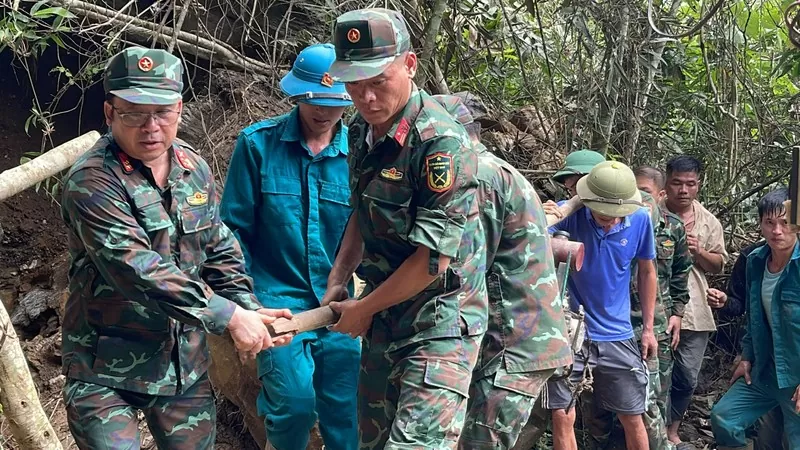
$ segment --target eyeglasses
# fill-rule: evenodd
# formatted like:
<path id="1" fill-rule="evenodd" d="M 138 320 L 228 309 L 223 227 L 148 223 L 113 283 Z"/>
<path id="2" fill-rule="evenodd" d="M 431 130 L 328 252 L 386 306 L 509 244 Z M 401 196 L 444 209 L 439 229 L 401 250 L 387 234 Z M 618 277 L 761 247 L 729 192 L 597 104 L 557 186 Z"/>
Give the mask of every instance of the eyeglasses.
<path id="1" fill-rule="evenodd" d="M 180 115 L 180 111 L 174 111 L 170 110 L 160 111 L 153 113 L 127 113 L 121 112 L 117 107 L 112 107 L 119 117 L 124 125 L 130 127 L 143 127 L 149 120 L 152 117 L 157 125 L 162 126 L 167 126 L 174 125 L 177 121 Z"/>

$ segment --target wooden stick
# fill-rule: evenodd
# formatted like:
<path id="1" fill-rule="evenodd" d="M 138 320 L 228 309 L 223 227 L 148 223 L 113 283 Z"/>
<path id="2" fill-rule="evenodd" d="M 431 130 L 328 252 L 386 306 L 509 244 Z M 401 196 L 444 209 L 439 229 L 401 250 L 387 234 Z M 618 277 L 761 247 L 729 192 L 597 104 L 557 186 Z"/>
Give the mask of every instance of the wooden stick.
<path id="1" fill-rule="evenodd" d="M 575 212 L 583 206 L 582 202 L 577 195 L 558 207 L 562 214 L 560 218 L 554 215 L 546 215 L 547 223 L 548 227 L 552 226 L 558 223 Z"/>
<path id="2" fill-rule="evenodd" d="M 298 334 L 302 332 L 309 331 L 335 324 L 338 320 L 339 316 L 328 305 L 299 313 L 294 315 L 292 319 L 278 318 L 272 324 L 268 326 L 270 333 L 274 338 L 286 334 Z"/>
<path id="3" fill-rule="evenodd" d="M 18 449 L 44 449 L 51 450 L 62 449 L 62 446 L 40 403 L 36 388 L 29 371 L 26 358 L 20 345 L 19 340 L 4 305 L 0 301 L 0 404 L 2 408 L 2 414 L 8 419 L 11 435 L 15 438 Z"/>
<path id="4" fill-rule="evenodd" d="M 91 148 L 101 136 L 97 131 L 92 131 L 56 147 L 46 152 L 34 159 L 23 164 L 0 173 L 0 202 L 72 166 L 79 157 Z"/>

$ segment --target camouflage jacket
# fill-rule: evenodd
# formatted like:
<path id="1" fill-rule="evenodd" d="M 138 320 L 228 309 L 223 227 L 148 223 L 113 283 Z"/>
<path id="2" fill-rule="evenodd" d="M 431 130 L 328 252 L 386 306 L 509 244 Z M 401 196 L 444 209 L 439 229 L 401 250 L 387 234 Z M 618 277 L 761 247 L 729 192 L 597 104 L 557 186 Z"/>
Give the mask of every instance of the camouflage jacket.
<path id="1" fill-rule="evenodd" d="M 572 354 L 567 338 L 566 325 L 556 275 L 556 270 L 544 213 L 538 194 L 527 180 L 512 166 L 486 150 L 479 157 L 478 177 L 480 182 L 479 203 L 487 239 L 487 288 L 489 297 L 491 318 L 488 331 L 483 343 L 481 358 L 491 360 L 501 353 L 506 371 L 510 373 L 535 371 L 556 368 L 571 364 Z"/>
<path id="2" fill-rule="evenodd" d="M 482 343 L 480 373 L 485 376 L 495 372 L 501 362 L 507 373 L 519 373 L 563 367 L 572 363 L 572 353 L 568 343 L 565 320 L 545 216 L 538 194 L 533 187 L 512 165 L 491 153 L 479 142 L 480 136 L 472 136 L 472 143 L 479 151 L 478 182 L 478 204 L 487 240 L 486 245 L 487 289 L 489 297 L 490 317 L 487 333 Z M 433 97 L 464 125 L 473 121 L 472 114 L 459 97 L 440 95 Z M 533 394 L 538 394 L 538 385 L 532 385 L 529 390 Z M 527 392 L 525 386 L 515 385 L 516 389 Z M 518 384 L 520 377 L 508 377 Z"/>
<path id="3" fill-rule="evenodd" d="M 658 340 L 667 339 L 666 331 L 668 326 L 668 319 L 672 316 L 682 316 L 685 306 L 689 301 L 688 286 L 688 273 L 692 266 L 692 259 L 688 249 L 685 229 L 680 218 L 658 206 L 650 195 L 643 196 L 643 200 L 654 213 L 654 233 L 656 241 L 658 291 L 654 319 L 654 332 Z M 631 321 L 637 337 L 641 337 L 642 327 L 641 306 L 636 288 L 635 271 L 632 283 L 631 308 Z"/>
<path id="4" fill-rule="evenodd" d="M 190 387 L 208 368 L 208 354 L 204 332 L 223 334 L 237 303 L 251 310 L 259 307 L 252 293 L 252 280 L 246 275 L 242 253 L 234 236 L 220 220 L 214 179 L 206 162 L 183 142 L 177 141 L 172 148 L 172 167 L 165 190 L 157 188 L 149 169 L 123 152 L 108 134 L 77 161 L 65 178 L 61 212 L 68 228 L 68 240 L 71 259 L 69 293 L 63 324 L 63 371 L 68 377 L 115 388 L 153 395 L 173 395 Z"/>
<path id="5" fill-rule="evenodd" d="M 406 106 L 388 132 L 370 145 L 369 124 L 357 113 L 349 125 L 351 205 L 356 213 L 364 244 L 364 255 L 357 274 L 366 281 L 363 297 L 388 278 L 421 245 L 431 248 L 431 266 L 438 273 L 438 255 L 444 255 L 453 258 L 445 273 L 416 296 L 375 315 L 373 325 L 389 331 L 387 338 L 394 348 L 431 338 L 462 336 L 464 324 L 469 335 L 485 333 L 488 311 L 484 271 L 485 266 L 485 240 L 475 204 L 477 156 L 463 127 L 426 93 L 415 88 Z"/>

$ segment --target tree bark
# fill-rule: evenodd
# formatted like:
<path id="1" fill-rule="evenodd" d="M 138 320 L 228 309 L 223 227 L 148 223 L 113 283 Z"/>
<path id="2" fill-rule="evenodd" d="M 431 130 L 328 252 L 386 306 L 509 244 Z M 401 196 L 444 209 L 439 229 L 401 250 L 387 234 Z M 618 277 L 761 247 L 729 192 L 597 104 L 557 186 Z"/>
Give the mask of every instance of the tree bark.
<path id="1" fill-rule="evenodd" d="M 431 12 L 429 21 L 427 22 L 423 31 L 423 38 L 421 43 L 422 47 L 420 51 L 420 68 L 423 76 L 425 77 L 422 85 L 430 79 L 435 77 L 434 72 L 435 72 L 433 64 L 434 52 L 436 45 L 436 37 L 438 36 L 443 17 L 446 11 L 447 4 L 446 0 L 435 0 Z M 436 80 L 437 86 L 439 80 Z"/>
<path id="2" fill-rule="evenodd" d="M 8 421 L 10 430 L 20 450 L 56 450 L 63 449 L 57 436 L 40 404 L 39 398 L 28 367 L 27 362 L 12 324 L 4 305 L 0 301 L 0 403 L 3 409 L 3 414 Z"/>
<path id="3" fill-rule="evenodd" d="M 661 60 L 667 43 L 667 39 L 661 38 L 651 50 L 647 72 L 647 76 L 643 88 L 635 90 L 635 96 L 633 112 L 628 124 L 628 135 L 624 149 L 623 154 L 627 161 L 632 161 L 641 133 L 644 113 L 646 109 L 650 93 L 654 85 L 655 75 L 659 69 Z M 667 17 L 674 18 L 678 11 L 682 3 L 675 0 Z M 652 37 L 653 33 L 651 29 L 649 35 Z"/>
<path id="4" fill-rule="evenodd" d="M 606 155 L 610 142 L 611 134 L 615 121 L 620 91 L 621 69 L 627 47 L 630 18 L 630 7 L 626 2 L 620 9 L 618 21 L 613 29 L 619 36 L 616 40 L 612 55 L 609 59 L 608 75 L 604 92 L 600 101 L 598 117 L 598 126 L 593 133 L 592 140 L 592 149 Z M 611 27 L 607 33 L 611 34 Z"/>
<path id="5" fill-rule="evenodd" d="M 0 173 L 0 202 L 68 168 L 101 137 L 98 132 L 92 131 L 51 149 L 40 156 L 26 163 Z"/>

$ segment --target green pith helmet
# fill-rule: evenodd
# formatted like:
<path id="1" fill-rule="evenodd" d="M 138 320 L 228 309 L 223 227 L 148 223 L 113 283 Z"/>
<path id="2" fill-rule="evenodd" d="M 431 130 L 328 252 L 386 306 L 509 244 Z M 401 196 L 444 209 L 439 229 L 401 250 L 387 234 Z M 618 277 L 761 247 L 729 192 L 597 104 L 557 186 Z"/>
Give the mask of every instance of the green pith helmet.
<path id="1" fill-rule="evenodd" d="M 595 151 L 589 150 L 581 150 L 570 153 L 565 160 L 565 166 L 553 176 L 553 180 L 559 183 L 563 183 L 568 176 L 575 175 L 584 175 L 589 173 L 593 167 L 600 163 L 605 161 L 605 157 L 601 154 Z"/>
<path id="2" fill-rule="evenodd" d="M 576 185 L 577 193 L 584 205 L 594 212 L 604 216 L 613 217 L 624 217 L 632 214 L 638 209 L 644 206 L 641 202 L 642 198 L 641 194 L 637 187 L 636 179 L 632 170 L 625 164 L 615 161 L 605 161 L 598 164 L 584 177 L 579 180 Z"/>

